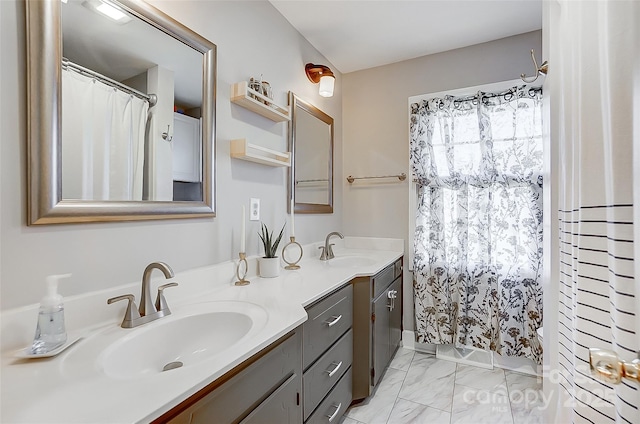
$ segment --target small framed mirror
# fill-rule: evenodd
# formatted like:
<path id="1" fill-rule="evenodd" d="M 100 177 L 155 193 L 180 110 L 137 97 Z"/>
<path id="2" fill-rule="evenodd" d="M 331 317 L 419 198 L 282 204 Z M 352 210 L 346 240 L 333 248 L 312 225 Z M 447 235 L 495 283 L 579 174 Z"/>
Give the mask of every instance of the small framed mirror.
<path id="1" fill-rule="evenodd" d="M 214 164 L 215 124 L 216 45 L 142 0 L 41 0 L 26 2 L 28 77 L 28 225 L 66 223 L 208 217 L 215 216 Z"/>
<path id="2" fill-rule="evenodd" d="M 289 124 L 289 149 L 292 153 L 293 161 L 292 166 L 289 171 L 289 198 L 293 201 L 295 213 L 307 213 L 312 214 L 333 213 L 333 148 L 334 122 L 333 118 L 314 106 L 290 92 L 289 96 L 292 118 Z"/>

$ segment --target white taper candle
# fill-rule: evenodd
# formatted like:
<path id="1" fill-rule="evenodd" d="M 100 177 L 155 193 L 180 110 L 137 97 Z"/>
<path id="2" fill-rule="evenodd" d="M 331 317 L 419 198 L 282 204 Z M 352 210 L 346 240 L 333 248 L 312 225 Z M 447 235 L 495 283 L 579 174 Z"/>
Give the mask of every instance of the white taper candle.
<path id="1" fill-rule="evenodd" d="M 294 201 L 292 198 L 291 203 L 291 232 L 290 236 L 293 237 L 295 237 L 295 228 L 294 209 Z"/>
<path id="2" fill-rule="evenodd" d="M 245 218 L 246 220 L 245 213 L 245 206 L 242 206 L 242 212 L 241 233 L 241 237 L 240 252 L 245 252 Z"/>

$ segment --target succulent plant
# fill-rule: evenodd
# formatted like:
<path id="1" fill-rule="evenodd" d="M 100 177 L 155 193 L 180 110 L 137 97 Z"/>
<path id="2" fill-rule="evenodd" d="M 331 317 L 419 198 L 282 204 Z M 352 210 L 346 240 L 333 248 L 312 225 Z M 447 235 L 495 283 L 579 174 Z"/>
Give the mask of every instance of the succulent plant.
<path id="1" fill-rule="evenodd" d="M 259 236 L 262 241 L 264 248 L 265 253 L 264 258 L 277 258 L 277 249 L 283 235 L 283 233 L 286 223 L 282 228 L 278 236 L 274 241 L 273 236 L 273 232 L 270 233 L 267 226 L 263 223 L 261 223 L 261 233 L 259 233 Z"/>

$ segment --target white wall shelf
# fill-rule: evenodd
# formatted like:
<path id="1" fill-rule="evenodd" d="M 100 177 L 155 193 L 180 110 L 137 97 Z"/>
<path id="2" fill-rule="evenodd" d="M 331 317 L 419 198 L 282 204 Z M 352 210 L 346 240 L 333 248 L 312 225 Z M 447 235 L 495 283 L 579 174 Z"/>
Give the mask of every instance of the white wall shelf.
<path id="1" fill-rule="evenodd" d="M 231 140 L 230 149 L 230 157 L 271 166 L 291 166 L 291 154 L 288 152 L 282 152 L 270 149 L 247 142 L 246 139 L 236 139 Z"/>
<path id="2" fill-rule="evenodd" d="M 231 90 L 231 102 L 232 102 L 261 115 L 276 122 L 282 122 L 290 120 L 289 108 L 276 105 L 272 100 L 260 93 L 250 88 L 247 81 L 242 81 L 232 85 Z M 265 100 L 269 105 L 265 104 Z"/>

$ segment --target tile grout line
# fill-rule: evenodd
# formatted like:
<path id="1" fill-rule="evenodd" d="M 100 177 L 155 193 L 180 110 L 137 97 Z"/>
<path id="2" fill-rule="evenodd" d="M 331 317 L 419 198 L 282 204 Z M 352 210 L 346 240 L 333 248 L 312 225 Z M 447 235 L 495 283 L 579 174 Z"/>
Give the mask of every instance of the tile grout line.
<path id="1" fill-rule="evenodd" d="M 401 391 L 407 376 L 409 370 L 413 364 L 413 362 L 415 358 L 415 350 L 412 355 L 411 362 L 410 360 L 409 366 L 406 371 L 400 370 L 398 368 L 398 371 L 402 371 L 404 372 L 404 376 L 400 385 L 400 388 L 393 403 L 393 405 L 385 422 L 388 424 L 393 424 L 389 422 L 389 421 L 392 415 L 394 409 L 396 405 L 399 398 L 399 395 Z M 396 350 L 396 354 L 393 356 L 397 355 L 398 350 Z"/>
<path id="2" fill-rule="evenodd" d="M 404 372 L 403 378 L 400 380 L 399 389 L 394 399 L 390 399 L 392 403 L 389 413 L 384 422 L 387 424 L 392 424 L 391 419 L 396 406 L 400 399 L 406 400 L 409 402 L 413 402 L 403 398 L 400 394 L 405 383 L 409 372 L 415 364 L 415 362 L 420 360 L 423 352 L 419 352 L 414 350 L 412 354 L 406 370 L 399 367 L 389 367 L 398 372 Z M 434 409 L 449 413 L 449 424 L 454 422 L 453 416 L 455 392 L 458 387 L 467 387 L 473 389 L 473 387 L 457 383 L 457 375 L 460 364 L 456 363 L 453 374 L 453 392 L 450 407 L 446 409 L 435 408 L 431 406 L 422 404 L 419 402 L 414 402 L 416 404 L 429 409 Z M 502 371 L 505 391 L 506 389 L 507 404 L 509 408 L 509 415 L 512 419 L 511 423 L 516 424 L 513 406 L 511 400 L 511 388 L 508 382 L 507 377 L 509 371 L 496 367 Z M 500 384 L 492 389 L 483 389 L 493 393 L 499 388 Z M 356 420 L 356 424 L 367 424 Z M 425 356 L 435 356 L 425 352 Z M 522 373 L 523 376 L 530 377 L 529 375 Z M 522 374 L 516 372 L 514 374 Z"/>
<path id="3" fill-rule="evenodd" d="M 454 381 L 452 397 L 451 403 L 449 424 L 453 424 L 453 410 L 454 402 L 456 391 L 457 381 L 458 363 L 456 363 L 456 365 L 454 373 Z"/>
<path id="4" fill-rule="evenodd" d="M 513 409 L 511 403 L 511 396 L 509 385 L 507 379 L 506 371 L 504 372 L 505 376 L 505 384 L 507 392 L 507 398 L 509 406 L 509 411 L 511 415 L 512 421 L 512 423 L 516 424 L 515 423 L 515 419 L 513 413 Z"/>
<path id="5" fill-rule="evenodd" d="M 402 382 L 401 389 L 398 393 L 394 402 L 394 408 L 397 403 L 399 399 L 405 400 L 412 403 L 422 406 L 428 409 L 431 409 L 449 413 L 449 424 L 451 424 L 453 417 L 452 411 L 453 407 L 453 396 L 455 393 L 455 381 L 457 370 L 457 363 L 455 369 L 453 382 L 454 384 L 451 404 L 448 410 L 434 407 L 429 405 L 425 405 L 419 402 L 410 401 L 399 396 L 410 368 L 412 367 L 414 362 L 416 359 L 416 353 L 422 353 L 426 355 L 433 356 L 435 359 L 435 355 L 430 353 L 415 351 L 415 349 L 408 369 L 405 372 L 404 378 Z M 389 421 L 391 415 L 391 413 L 387 419 L 386 424 L 395 424 L 390 422 Z M 393 413 L 393 407 L 392 410 Z"/>

